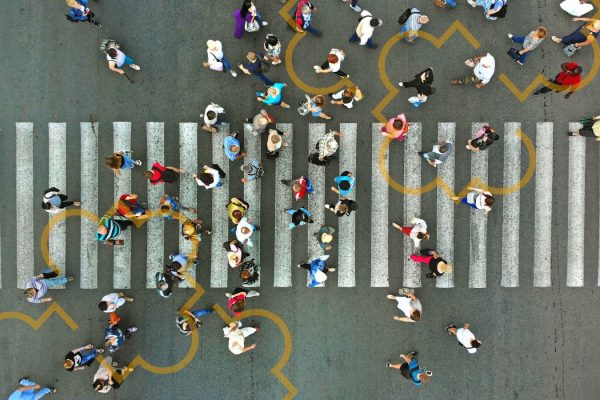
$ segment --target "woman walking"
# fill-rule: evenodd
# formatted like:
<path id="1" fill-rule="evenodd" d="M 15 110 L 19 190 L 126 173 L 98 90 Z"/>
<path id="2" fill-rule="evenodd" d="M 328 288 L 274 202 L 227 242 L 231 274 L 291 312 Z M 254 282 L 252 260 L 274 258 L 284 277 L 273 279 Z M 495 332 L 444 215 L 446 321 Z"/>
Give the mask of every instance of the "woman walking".
<path id="1" fill-rule="evenodd" d="M 447 262 L 447 261 L 440 257 L 437 251 L 429 249 L 424 249 L 420 251 L 420 254 L 411 254 L 410 259 L 416 262 L 421 263 L 427 264 L 431 272 L 426 274 L 426 278 L 435 278 L 441 276 L 447 272 L 452 272 L 452 268 Z"/>
<path id="2" fill-rule="evenodd" d="M 286 147 L 289 145 L 282 139 L 289 134 L 287 132 L 283 132 L 277 129 L 273 128 L 268 130 L 269 134 L 265 145 L 266 147 L 266 157 L 270 159 L 274 159 L 278 157 L 281 147 Z"/>
<path id="3" fill-rule="evenodd" d="M 66 354 L 64 363 L 63 364 L 64 368 L 68 371 L 76 371 L 85 369 L 86 365 L 89 368 L 94 361 L 97 354 L 101 354 L 105 351 L 101 348 L 94 348 L 93 344 L 89 344 L 79 348 L 74 349 Z M 88 352 L 84 352 L 85 349 Z"/>
<path id="4" fill-rule="evenodd" d="M 300 107 L 305 106 L 308 114 L 309 113 L 314 117 L 318 117 L 322 118 L 326 120 L 331 120 L 332 118 L 331 116 L 323 112 L 323 109 L 325 105 L 325 100 L 322 95 L 318 95 L 312 98 L 306 93 L 306 102 L 302 101 L 300 103 Z"/>
<path id="5" fill-rule="evenodd" d="M 335 233 L 335 229 L 332 227 L 322 225 L 319 230 L 320 231 L 313 233 L 320 246 L 324 251 L 328 251 L 332 249 L 333 234 Z"/>
<path id="6" fill-rule="evenodd" d="M 243 36 L 244 32 L 255 32 L 259 30 L 261 26 L 266 26 L 269 22 L 264 21 L 251 0 L 244 0 L 241 9 L 234 11 L 235 26 L 234 37 L 239 39 Z"/>
<path id="7" fill-rule="evenodd" d="M 415 75 L 415 78 L 411 81 L 406 82 L 402 81 L 398 83 L 400 87 L 408 88 L 413 86 L 417 92 L 417 99 L 422 103 L 427 101 L 428 97 L 436 92 L 436 89 L 431 86 L 434 80 L 433 69 L 429 67 Z"/>
<path id="8" fill-rule="evenodd" d="M 334 180 L 337 186 L 331 187 L 331 190 L 340 196 L 347 197 L 352 191 L 355 185 L 356 181 L 352 173 L 348 171 L 344 171 L 341 175 L 336 177 Z"/>
<path id="9" fill-rule="evenodd" d="M 469 187 L 468 189 L 470 190 L 464 198 L 456 197 L 451 197 L 455 201 L 460 200 L 464 204 L 469 205 L 472 209 L 484 210 L 486 214 L 490 212 L 495 201 L 491 192 L 480 189 Z"/>
<path id="10" fill-rule="evenodd" d="M 352 212 L 357 210 L 357 203 L 353 200 L 341 197 L 335 205 L 331 204 L 326 204 L 324 207 L 334 213 L 337 217 L 350 216 Z"/>
<path id="11" fill-rule="evenodd" d="M 466 148 L 474 152 L 484 151 L 495 142 L 499 140 L 499 136 L 493 128 L 485 124 L 480 130 L 475 133 L 475 139 L 471 139 L 467 140 Z"/>
<path id="12" fill-rule="evenodd" d="M 282 47 L 281 43 L 276 35 L 270 33 L 266 35 L 263 47 L 265 51 L 265 55 L 263 59 L 265 61 L 271 62 L 272 65 L 277 65 L 281 63 L 280 55 Z"/>
<path id="13" fill-rule="evenodd" d="M 226 73 L 230 72 L 233 77 L 237 77 L 237 72 L 233 71 L 231 64 L 225 57 L 222 48 L 222 43 L 218 40 L 209 40 L 206 42 L 207 48 L 207 61 L 203 62 L 203 66 L 212 70 Z"/>
<path id="14" fill-rule="evenodd" d="M 142 160 L 134 160 L 131 156 L 132 151 L 126 150 L 116 152 L 111 156 L 105 158 L 105 163 L 117 176 L 121 174 L 121 171 L 125 170 L 132 169 L 136 166 L 142 166 Z"/>
<path id="15" fill-rule="evenodd" d="M 290 105 L 286 103 L 282 100 L 282 89 L 288 85 L 284 83 L 274 83 L 273 85 L 269 86 L 266 92 L 256 92 L 256 96 L 257 101 L 261 102 L 266 105 L 276 105 L 282 108 L 290 108 Z"/>
<path id="16" fill-rule="evenodd" d="M 330 272 L 334 272 L 336 268 L 328 267 L 327 268 L 326 261 L 329 257 L 329 255 L 322 255 L 322 256 L 315 258 L 309 262 L 297 265 L 297 267 L 309 271 L 309 281 L 307 286 L 311 288 L 315 287 L 322 286 L 327 279 L 327 274 Z"/>
<path id="17" fill-rule="evenodd" d="M 573 18 L 573 21 L 587 22 L 579 26 L 575 31 L 564 37 L 552 36 L 552 40 L 557 43 L 563 44 L 565 47 L 572 44 L 578 49 L 584 46 L 591 45 L 596 39 L 600 31 L 600 19 L 584 18 Z"/>
<path id="18" fill-rule="evenodd" d="M 345 72 L 341 70 L 341 65 L 345 58 L 345 54 L 343 50 L 332 48 L 328 54 L 327 59 L 321 66 L 315 65 L 313 68 L 317 74 L 326 73 L 334 73 L 342 78 L 348 78 L 351 76 Z"/>
<path id="19" fill-rule="evenodd" d="M 508 38 L 513 42 L 522 44 L 522 50 L 519 50 L 515 56 L 519 56 L 514 60 L 520 65 L 524 65 L 527 58 L 530 53 L 539 46 L 546 36 L 547 34 L 547 29 L 544 27 L 540 27 L 536 30 L 531 32 L 525 36 L 516 36 L 511 33 L 508 34 Z"/>
<path id="20" fill-rule="evenodd" d="M 404 113 L 400 113 L 395 117 L 388 120 L 387 124 L 380 128 L 380 132 L 385 136 L 393 140 L 403 141 L 408 134 L 409 128 L 409 124 Z"/>
<path id="21" fill-rule="evenodd" d="M 425 221 L 419 218 L 413 217 L 410 222 L 411 226 L 401 226 L 396 223 L 392 223 L 392 226 L 399 230 L 404 234 L 410 237 L 413 241 L 415 247 L 417 250 L 420 246 L 422 240 L 429 240 L 430 236 L 427 230 L 427 225 Z"/>
<path id="22" fill-rule="evenodd" d="M 54 213 L 66 208 L 66 207 L 73 206 L 77 207 L 81 206 L 81 202 L 77 201 L 69 201 L 68 196 L 61 193 L 60 190 L 54 187 L 52 187 L 44 191 L 43 201 L 41 205 L 44 210 L 49 213 Z"/>
<path id="23" fill-rule="evenodd" d="M 311 217 L 311 213 L 306 208 L 302 207 L 296 210 L 294 209 L 286 209 L 283 211 L 292 216 L 292 221 L 288 225 L 289 229 L 290 229 L 310 223 L 312 223 L 315 221 Z"/>
<path id="24" fill-rule="evenodd" d="M 88 7 L 88 0 L 66 0 L 66 2 L 69 7 L 69 14 L 66 16 L 68 21 L 76 23 L 81 21 L 85 21 L 99 28 L 101 27 L 101 24 L 94 20 L 95 15 Z"/>

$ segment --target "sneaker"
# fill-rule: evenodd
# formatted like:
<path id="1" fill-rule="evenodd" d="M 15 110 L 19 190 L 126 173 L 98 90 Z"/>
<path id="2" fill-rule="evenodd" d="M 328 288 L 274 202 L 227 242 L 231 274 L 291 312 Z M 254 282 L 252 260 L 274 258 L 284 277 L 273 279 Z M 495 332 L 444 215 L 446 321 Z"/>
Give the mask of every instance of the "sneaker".
<path id="1" fill-rule="evenodd" d="M 512 33 L 508 33 L 508 38 L 512 40 L 512 39 L 514 35 Z"/>
<path id="2" fill-rule="evenodd" d="M 232 70 L 231 72 L 230 70 L 230 72 L 233 77 L 237 77 L 238 74 L 236 74 L 238 73 Z"/>
<path id="3" fill-rule="evenodd" d="M 317 65 L 314 65 L 313 68 L 315 71 L 316 72 L 321 68 Z"/>
<path id="4" fill-rule="evenodd" d="M 131 328 L 127 328 L 127 332 L 132 333 L 136 332 L 139 329 L 136 327 L 129 327 Z"/>
<path id="5" fill-rule="evenodd" d="M 542 93 L 538 90 L 537 90 L 533 92 L 533 93 L 534 96 L 538 96 Z"/>
<path id="6" fill-rule="evenodd" d="M 130 64 L 129 67 L 135 70 L 140 70 L 140 66 L 136 64 Z"/>
<path id="7" fill-rule="evenodd" d="M 302 268 L 302 264 L 298 264 L 297 266 L 298 268 Z"/>
<path id="8" fill-rule="evenodd" d="M 404 86 L 403 82 L 399 82 L 398 84 L 400 87 L 404 87 Z"/>
<path id="9" fill-rule="evenodd" d="M 516 60 L 516 63 L 522 66 L 525 65 L 523 63 L 518 60 Z"/>
<path id="10" fill-rule="evenodd" d="M 390 367 L 390 362 L 386 362 L 386 367 L 390 368 L 388 367 Z"/>
<path id="11" fill-rule="evenodd" d="M 175 254 L 172 254 L 168 256 L 168 259 L 171 261 L 173 261 L 175 257 Z"/>
<path id="12" fill-rule="evenodd" d="M 71 276 L 68 276 L 67 279 L 68 282 L 70 282 L 74 280 L 75 279 Z"/>
<path id="13" fill-rule="evenodd" d="M 262 26 L 267 26 L 268 24 L 268 22 L 266 21 L 262 21 Z"/>
<path id="14" fill-rule="evenodd" d="M 94 25 L 98 28 L 101 28 L 103 26 L 99 23 L 97 23 Z"/>
<path id="15" fill-rule="evenodd" d="M 48 386 L 48 388 L 50 391 L 50 393 L 54 393 L 53 394 L 57 392 L 57 388 L 52 387 Z"/>
<path id="16" fill-rule="evenodd" d="M 354 6 L 350 5 L 350 8 L 356 12 L 361 12 L 362 9 L 358 5 Z"/>
<path id="17" fill-rule="evenodd" d="M 473 7 L 473 8 L 477 7 L 477 2 L 473 0 L 467 0 L 467 3 Z"/>
<path id="18" fill-rule="evenodd" d="M 141 160 L 137 160 L 133 162 L 135 163 L 134 164 L 137 166 L 142 166 L 142 162 Z"/>

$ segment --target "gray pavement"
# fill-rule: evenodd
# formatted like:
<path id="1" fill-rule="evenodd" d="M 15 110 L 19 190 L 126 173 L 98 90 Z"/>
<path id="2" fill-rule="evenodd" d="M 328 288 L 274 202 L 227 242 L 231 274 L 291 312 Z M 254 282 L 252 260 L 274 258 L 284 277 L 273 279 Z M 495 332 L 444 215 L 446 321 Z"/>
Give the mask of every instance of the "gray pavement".
<path id="1" fill-rule="evenodd" d="M 568 33 L 577 27 L 555 2 L 511 2 L 507 19 L 491 23 L 463 1 L 456 10 L 439 10 L 429 2 L 361 1 L 361 5 L 385 21 L 373 37 L 380 46 L 399 30 L 395 20 L 409 4 L 417 6 L 432 19 L 424 29 L 438 38 L 457 18 L 481 41 L 482 49 L 475 50 L 457 34 L 439 49 L 420 39 L 412 48 L 402 41 L 391 50 L 385 66 L 392 82 L 407 80 L 426 66 L 434 66 L 437 92 L 422 108 L 414 109 L 406 101 L 413 91 L 401 92 L 384 111 L 387 116 L 403 110 L 411 121 L 421 122 L 423 147 L 437 140 L 439 122 L 455 122 L 457 149 L 470 137 L 472 123 L 487 122 L 503 131 L 504 122 L 517 122 L 536 144 L 537 122 L 554 122 L 553 158 L 551 287 L 533 287 L 536 195 L 535 177 L 520 192 L 519 287 L 502 287 L 503 216 L 500 208 L 487 217 L 487 288 L 469 289 L 470 210 L 457 205 L 454 212 L 454 242 L 455 288 L 441 289 L 425 278 L 417 292 L 424 305 L 424 317 L 418 324 L 402 325 L 391 319 L 398 309 L 384 297 L 403 284 L 403 251 L 398 233 L 389 232 L 389 287 L 371 288 L 371 209 L 381 205 L 371 203 L 372 162 L 360 156 L 371 154 L 371 124 L 377 122 L 370 112 L 387 93 L 376 72 L 379 52 L 347 43 L 359 16 L 339 0 L 321 1 L 313 24 L 323 32 L 323 38 L 303 38 L 295 51 L 295 70 L 305 82 L 318 87 L 335 83 L 338 77 L 313 74 L 311 66 L 322 63 L 328 50 L 335 46 L 347 52 L 344 68 L 367 96 L 351 110 L 327 108 L 336 118 L 327 127 L 357 123 L 356 286 L 338 287 L 336 275 L 322 289 L 307 289 L 304 272 L 292 270 L 292 287 L 273 288 L 275 171 L 268 168 L 261 187 L 261 296 L 249 303 L 280 315 L 293 336 L 293 351 L 284 372 L 298 390 L 298 399 L 466 398 L 471 399 L 594 399 L 600 387 L 596 375 L 600 353 L 593 340 L 599 327 L 595 311 L 598 307 L 598 149 L 591 139 L 585 145 L 585 207 L 583 287 L 567 287 L 570 177 L 568 125 L 583 116 L 598 115 L 597 80 L 567 100 L 556 93 L 519 102 L 496 78 L 503 71 L 522 89 L 539 71 L 553 77 L 567 59 L 549 37 L 522 68 L 509 59 L 507 32 L 525 33 L 543 24 L 554 34 Z M 132 147 L 144 160 L 147 153 L 146 122 L 165 122 L 165 161 L 179 165 L 179 122 L 199 122 L 199 115 L 211 100 L 224 106 L 230 127 L 243 131 L 241 123 L 259 109 L 252 93 L 263 87 L 255 77 L 221 75 L 203 68 L 206 39 L 221 39 L 227 58 L 236 65 L 248 50 L 260 49 L 265 32 L 277 33 L 285 46 L 293 36 L 278 15 L 278 1 L 257 0 L 257 7 L 270 25 L 256 35 L 234 40 L 232 12 L 238 3 L 203 0 L 173 4 L 158 1 L 90 3 L 103 28 L 66 22 L 64 2 L 23 2 L 1 5 L 0 28 L 4 58 L 0 62 L 0 168 L 0 186 L 6 188 L 0 204 L 1 264 L 0 312 L 19 311 L 37 318 L 48 306 L 26 304 L 17 285 L 17 191 L 15 122 L 33 122 L 33 180 L 34 270 L 44 267 L 40 249 L 41 232 L 49 217 L 38 206 L 48 182 L 48 122 L 66 122 L 67 193 L 76 198 L 81 189 L 80 122 L 98 122 L 99 211 L 107 209 L 113 201 L 113 178 L 101 160 L 113 150 L 112 122 L 125 121 L 132 123 Z M 67 221 L 66 265 L 76 278 L 70 287 L 51 294 L 80 326 L 74 333 L 55 316 L 36 332 L 18 320 L 0 320 L 7 339 L 0 352 L 0 397 L 7 398 L 22 375 L 59 388 L 61 399 L 89 399 L 97 397 L 91 386 L 95 365 L 85 372 L 65 373 L 60 366 L 65 353 L 88 342 L 101 343 L 105 318 L 95 307 L 101 296 L 113 290 L 113 254 L 103 246 L 98 250 L 98 289 L 79 289 L 80 241 L 79 220 Z M 260 324 L 263 330 L 249 339 L 259 347 L 237 358 L 228 352 L 219 316 L 204 317 L 199 351 L 187 367 L 174 375 L 156 375 L 138 368 L 110 398 L 208 398 L 281 399 L 287 392 L 269 371 L 283 352 L 283 340 L 275 324 L 263 318 L 251 318 L 247 325 Z M 174 325 L 175 312 L 193 293 L 179 288 L 168 301 L 146 288 L 146 226 L 132 233 L 131 293 L 137 300 L 125 308 L 122 318 L 141 329 L 114 357 L 125 364 L 138 353 L 156 365 L 171 365 L 185 356 L 190 340 L 178 334 Z M 293 176 L 307 174 L 308 122 L 321 122 L 298 116 L 293 107 L 303 96 L 282 65 L 271 69 L 270 78 L 289 83 L 284 95 L 293 110 L 271 110 L 279 122 L 293 124 Z M 496 57 L 497 71 L 492 83 L 484 89 L 450 87 L 449 79 L 465 74 L 464 59 L 488 51 Z M 109 71 L 98 46 L 103 37 L 115 38 L 143 69 L 132 74 L 135 85 Z M 385 361 L 398 362 L 398 353 L 418 350 L 421 364 L 434 372 L 431 384 L 417 390 L 394 370 L 385 369 Z M 195 307 L 218 303 L 225 307 L 225 288 L 210 288 L 210 243 L 203 243 L 197 279 L 208 290 Z M 446 324 L 468 322 L 484 343 L 478 354 L 470 355 L 443 331 Z M 489 149 L 488 184 L 503 186 L 504 142 Z M 434 234 L 444 228 L 436 218 L 438 195 L 433 190 L 421 197 L 421 214 Z M 471 157 L 461 150 L 456 156 L 456 189 L 463 187 L 471 177 Z M 308 245 L 304 226 L 293 232 L 292 253 L 292 264 L 305 261 Z M 394 143 L 389 150 L 392 175 L 403 181 L 405 144 Z M 389 190 L 389 223 L 404 219 L 405 195 Z M 209 133 L 198 131 L 198 163 L 209 163 L 212 157 Z M 165 255 L 177 248 L 179 240 L 176 225 L 165 226 Z M 198 208 L 205 221 L 211 222 L 211 198 L 199 190 Z M 592 65 L 592 50 L 587 47 L 573 58 L 588 72 Z M 237 167 L 230 173 L 230 195 L 244 193 Z M 146 183 L 137 175 L 132 178 L 132 190 L 146 197 Z M 437 171 L 421 166 L 421 183 L 429 182 Z M 324 173 L 330 183 L 338 170 L 337 160 Z M 522 172 L 529 161 L 526 150 L 521 149 Z M 337 227 L 338 222 L 327 212 L 325 222 Z M 230 289 L 238 282 L 229 276 Z M 336 250 L 330 261 L 337 263 Z"/>

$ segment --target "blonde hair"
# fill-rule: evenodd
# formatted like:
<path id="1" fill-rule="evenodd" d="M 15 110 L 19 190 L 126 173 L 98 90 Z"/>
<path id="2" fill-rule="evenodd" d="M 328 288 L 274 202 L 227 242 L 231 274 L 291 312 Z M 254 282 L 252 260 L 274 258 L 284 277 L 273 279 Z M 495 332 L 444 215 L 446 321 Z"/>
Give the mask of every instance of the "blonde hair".
<path id="1" fill-rule="evenodd" d="M 78 7 L 79 3 L 76 2 L 76 0 L 66 0 L 66 4 L 70 7 Z"/>
<path id="2" fill-rule="evenodd" d="M 545 38 L 547 34 L 547 29 L 544 27 L 539 27 L 536 32 L 538 37 L 541 38 Z"/>
<path id="3" fill-rule="evenodd" d="M 26 297 L 27 298 L 31 298 L 35 297 L 36 293 L 36 289 L 34 288 L 29 288 L 25 289 L 24 293 Z"/>

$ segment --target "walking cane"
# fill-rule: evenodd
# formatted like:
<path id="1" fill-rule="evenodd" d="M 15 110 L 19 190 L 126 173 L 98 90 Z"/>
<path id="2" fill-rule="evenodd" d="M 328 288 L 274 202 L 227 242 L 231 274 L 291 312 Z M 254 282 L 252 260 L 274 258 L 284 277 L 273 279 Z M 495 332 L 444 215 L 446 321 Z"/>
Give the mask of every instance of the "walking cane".
<path id="1" fill-rule="evenodd" d="M 134 82 L 127 74 L 127 73 L 124 72 L 123 75 L 129 80 L 132 85 Z"/>

